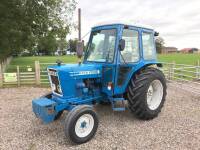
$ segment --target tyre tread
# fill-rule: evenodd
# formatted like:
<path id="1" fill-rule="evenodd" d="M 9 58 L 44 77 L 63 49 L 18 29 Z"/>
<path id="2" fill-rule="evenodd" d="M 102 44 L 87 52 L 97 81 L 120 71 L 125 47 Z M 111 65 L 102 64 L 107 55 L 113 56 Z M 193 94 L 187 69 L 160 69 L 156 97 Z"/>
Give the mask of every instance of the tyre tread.
<path id="1" fill-rule="evenodd" d="M 135 114 L 138 118 L 146 120 L 152 119 L 158 116 L 158 114 L 163 106 L 165 100 L 166 94 L 166 86 L 165 77 L 163 73 L 159 70 L 155 68 L 151 67 L 148 67 L 146 68 L 134 76 L 132 78 L 128 86 L 126 96 L 128 100 L 129 108 L 133 114 Z M 158 108 L 154 113 L 149 113 L 151 112 L 147 109 L 145 103 L 144 105 L 144 100 L 146 96 L 146 93 L 144 92 L 147 88 L 149 80 L 152 76 L 156 76 L 154 77 L 161 79 L 164 87 L 163 99 L 160 106 Z"/>

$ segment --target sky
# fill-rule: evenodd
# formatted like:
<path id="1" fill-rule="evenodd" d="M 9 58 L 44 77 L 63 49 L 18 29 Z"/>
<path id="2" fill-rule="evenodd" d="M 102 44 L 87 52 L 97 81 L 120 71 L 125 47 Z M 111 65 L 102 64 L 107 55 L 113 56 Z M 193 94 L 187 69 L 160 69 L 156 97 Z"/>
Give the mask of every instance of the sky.
<path id="1" fill-rule="evenodd" d="M 132 25 L 137 24 L 141 24 L 146 26 L 150 26 L 154 29 L 159 32 L 161 37 L 165 40 L 165 46 L 174 46 L 180 49 L 183 48 L 195 47 L 200 48 L 200 0 L 78 0 L 77 8 L 81 8 L 82 12 L 82 36 L 89 32 L 92 26 L 96 25 L 103 22 L 113 22 L 128 23 Z M 69 37 L 70 38 L 74 38 L 78 36 L 77 31 L 73 31 Z M 77 21 L 77 9 L 74 15 L 74 21 Z M 87 41 L 87 37 L 83 40 Z"/>

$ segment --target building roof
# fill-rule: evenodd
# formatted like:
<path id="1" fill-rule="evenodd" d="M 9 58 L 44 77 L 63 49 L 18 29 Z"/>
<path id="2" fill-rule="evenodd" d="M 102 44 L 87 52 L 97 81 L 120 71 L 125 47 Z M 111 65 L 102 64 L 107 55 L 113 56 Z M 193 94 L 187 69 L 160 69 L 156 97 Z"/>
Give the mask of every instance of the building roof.
<path id="1" fill-rule="evenodd" d="M 181 51 L 185 52 L 192 51 L 198 51 L 198 49 L 196 48 L 184 48 L 179 51 Z"/>

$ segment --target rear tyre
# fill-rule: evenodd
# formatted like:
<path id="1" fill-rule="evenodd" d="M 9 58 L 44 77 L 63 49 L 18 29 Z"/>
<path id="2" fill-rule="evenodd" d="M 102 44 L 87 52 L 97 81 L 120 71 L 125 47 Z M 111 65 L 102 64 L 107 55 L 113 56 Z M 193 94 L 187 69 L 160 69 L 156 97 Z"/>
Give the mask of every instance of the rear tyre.
<path id="1" fill-rule="evenodd" d="M 148 120 L 157 117 L 161 110 L 165 101 L 166 93 L 166 81 L 163 73 L 159 70 L 155 68 L 149 67 L 147 68 L 146 68 L 138 74 L 135 75 L 131 80 L 128 87 L 127 92 L 125 96 L 126 96 L 128 100 L 129 108 L 131 112 L 135 114 L 137 118 Z"/>
<path id="2" fill-rule="evenodd" d="M 79 105 L 81 106 L 76 106 L 73 110 L 69 112 L 68 116 L 66 118 L 64 127 L 64 131 L 67 138 L 74 143 L 75 143 L 79 144 L 84 143 L 92 139 L 96 132 L 98 127 L 98 119 L 97 115 L 91 106 L 87 105 Z"/>

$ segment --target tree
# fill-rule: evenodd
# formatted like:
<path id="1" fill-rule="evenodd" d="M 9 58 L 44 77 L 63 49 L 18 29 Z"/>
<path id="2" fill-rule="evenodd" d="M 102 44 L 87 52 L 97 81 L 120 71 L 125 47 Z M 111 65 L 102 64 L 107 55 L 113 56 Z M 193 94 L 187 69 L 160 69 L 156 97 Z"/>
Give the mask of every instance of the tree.
<path id="1" fill-rule="evenodd" d="M 78 41 L 77 39 L 72 40 L 71 38 L 68 42 L 70 50 L 70 52 L 76 52 L 76 45 Z"/>
<path id="2" fill-rule="evenodd" d="M 67 43 L 66 39 L 61 39 L 57 40 L 57 42 L 58 48 L 62 51 L 67 49 Z"/>
<path id="3" fill-rule="evenodd" d="M 70 30 L 74 25 L 72 21 L 73 11 L 75 10 L 76 4 L 75 0 L 8 0 L 1 0 L 0 5 L 0 58 L 10 55 L 14 53 L 19 53 L 24 50 L 32 50 L 36 47 L 46 49 L 51 49 L 57 45 L 56 41 L 57 39 L 61 40 L 65 39 L 66 35 L 70 32 Z M 49 45 L 45 44 L 48 40 L 53 43 L 50 43 L 51 47 Z"/>
<path id="4" fill-rule="evenodd" d="M 42 53 L 46 55 L 50 55 L 55 51 L 57 47 L 57 43 L 56 40 L 52 34 L 50 34 L 46 36 L 39 39 L 41 40 L 38 41 L 38 45 L 37 48 L 39 53 Z"/>
<path id="5" fill-rule="evenodd" d="M 155 43 L 156 41 L 156 49 L 157 53 L 161 53 L 163 47 L 165 43 L 164 44 L 164 39 L 161 37 L 157 37 Z"/>

